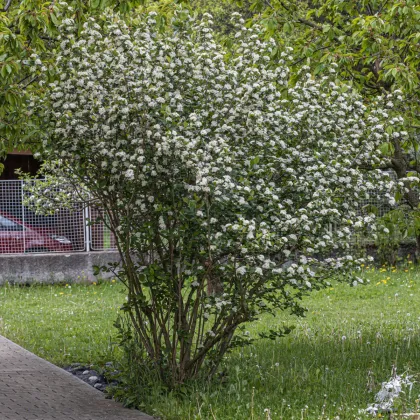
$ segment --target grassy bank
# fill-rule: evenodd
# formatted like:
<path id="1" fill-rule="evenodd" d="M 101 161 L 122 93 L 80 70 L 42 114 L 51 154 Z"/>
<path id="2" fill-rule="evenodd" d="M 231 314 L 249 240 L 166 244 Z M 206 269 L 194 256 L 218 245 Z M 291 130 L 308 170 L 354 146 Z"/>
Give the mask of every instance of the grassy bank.
<path id="1" fill-rule="evenodd" d="M 413 374 L 420 374 L 420 272 L 408 265 L 406 269 L 376 270 L 366 269 L 365 275 L 371 282 L 366 286 L 351 287 L 335 284 L 327 290 L 312 293 L 306 300 L 308 311 L 306 318 L 298 319 L 282 314 L 278 318 L 264 317 L 247 327 L 251 336 L 282 323 L 297 327 L 288 337 L 274 342 L 263 341 L 232 353 L 225 364 L 226 374 L 218 384 L 185 389 L 185 397 L 157 394 L 152 388 L 153 404 L 146 410 L 168 419 L 266 419 L 300 419 L 337 418 L 342 419 L 365 418 L 358 412 L 374 400 L 374 394 L 379 390 L 381 382 L 389 378 L 392 365 L 396 363 L 399 373 L 409 370 Z M 0 333 L 54 363 L 64 365 L 74 362 L 101 364 L 120 356 L 114 344 L 112 325 L 124 296 L 121 287 L 113 282 L 99 285 L 52 286 L 21 288 L 7 286 L 0 289 Z M 415 384 L 411 397 L 413 408 L 420 392 L 420 387 Z"/>

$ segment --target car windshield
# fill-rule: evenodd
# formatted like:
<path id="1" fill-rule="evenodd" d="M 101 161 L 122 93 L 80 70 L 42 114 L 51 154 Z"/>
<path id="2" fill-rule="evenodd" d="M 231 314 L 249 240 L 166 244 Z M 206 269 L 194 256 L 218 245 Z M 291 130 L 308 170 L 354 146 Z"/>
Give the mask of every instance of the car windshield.
<path id="1" fill-rule="evenodd" d="M 23 226 L 7 218 L 0 215 L 0 230 L 5 231 L 20 231 L 24 230 Z"/>

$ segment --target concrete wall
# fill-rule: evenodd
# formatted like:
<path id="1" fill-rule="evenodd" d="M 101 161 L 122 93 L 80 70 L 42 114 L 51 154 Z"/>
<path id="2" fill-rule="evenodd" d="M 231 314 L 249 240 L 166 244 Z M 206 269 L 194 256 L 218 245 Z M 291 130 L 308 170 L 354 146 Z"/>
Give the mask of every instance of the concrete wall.
<path id="1" fill-rule="evenodd" d="M 79 252 L 81 253 L 61 254 L 48 253 L 40 254 L 28 254 L 14 255 L 0 254 L 0 285 L 6 282 L 15 283 L 30 283 L 37 282 L 42 283 L 65 282 L 92 282 L 97 280 L 93 273 L 93 266 L 105 266 L 110 262 L 121 261 L 117 252 Z M 111 273 L 101 273 L 98 277 L 103 278 L 112 277 Z"/>

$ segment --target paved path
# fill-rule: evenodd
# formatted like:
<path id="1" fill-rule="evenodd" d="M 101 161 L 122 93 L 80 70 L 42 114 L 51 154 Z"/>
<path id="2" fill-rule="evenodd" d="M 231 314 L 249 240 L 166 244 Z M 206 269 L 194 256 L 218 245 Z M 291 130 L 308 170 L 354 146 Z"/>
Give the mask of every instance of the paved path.
<path id="1" fill-rule="evenodd" d="M 83 382 L 71 374 L 40 358 L 8 340 L 0 335 L 0 420 L 152 420 L 152 418 L 138 411 L 123 408 L 119 403 L 104 398 L 104 394 Z"/>

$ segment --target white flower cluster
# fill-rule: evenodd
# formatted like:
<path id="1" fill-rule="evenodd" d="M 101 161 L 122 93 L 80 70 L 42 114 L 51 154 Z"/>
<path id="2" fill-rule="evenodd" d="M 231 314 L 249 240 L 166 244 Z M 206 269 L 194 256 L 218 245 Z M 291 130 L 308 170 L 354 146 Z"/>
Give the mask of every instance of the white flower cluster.
<path id="1" fill-rule="evenodd" d="M 370 405 L 367 409 L 363 411 L 376 417 L 379 413 L 390 413 L 392 412 L 395 400 L 399 397 L 401 393 L 405 393 L 407 389 L 410 393 L 414 384 L 412 376 L 408 375 L 397 375 L 396 373 L 387 381 L 382 383 L 380 391 L 376 394 L 375 399 L 375 403 Z"/>
<path id="2" fill-rule="evenodd" d="M 172 33 L 159 34 L 155 26 L 155 17 L 152 12 L 145 18 L 127 24 L 116 16 L 108 15 L 102 24 L 91 18 L 77 36 L 72 21 L 66 22 L 57 63 L 60 80 L 50 85 L 50 92 L 41 104 L 47 124 L 44 146 L 50 157 L 64 161 L 102 203 L 104 207 L 116 213 L 122 244 L 128 234 L 136 237 L 136 244 L 150 242 L 152 227 L 161 235 L 162 262 L 169 238 L 177 238 L 172 249 L 180 277 L 188 265 L 198 278 L 192 285 L 196 290 L 210 271 L 203 266 L 203 258 L 229 294 L 255 299 L 258 307 L 264 306 L 259 289 L 265 297 L 280 289 L 310 290 L 323 282 L 328 275 L 355 263 L 354 259 L 340 251 L 350 233 L 373 225 L 374 215 L 364 214 L 358 205 L 373 189 L 392 184 L 379 170 L 363 171 L 362 167 L 377 165 L 382 160 L 377 147 L 390 137 L 386 129 L 389 117 L 387 111 L 371 106 L 368 110 L 357 93 L 326 78 L 317 81 L 308 73 L 294 86 L 288 85 L 290 50 L 284 51 L 282 59 L 274 66 L 270 59 L 276 45 L 273 40 L 261 41 L 256 27 L 250 29 L 237 22 L 236 48 L 228 54 L 214 39 L 208 15 L 202 22 L 181 21 Z M 292 295 L 284 291 L 285 306 L 294 306 Z M 241 307 L 232 298 L 229 306 Z M 239 293 L 238 284 L 248 291 Z"/>

